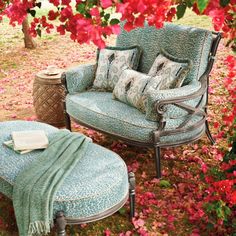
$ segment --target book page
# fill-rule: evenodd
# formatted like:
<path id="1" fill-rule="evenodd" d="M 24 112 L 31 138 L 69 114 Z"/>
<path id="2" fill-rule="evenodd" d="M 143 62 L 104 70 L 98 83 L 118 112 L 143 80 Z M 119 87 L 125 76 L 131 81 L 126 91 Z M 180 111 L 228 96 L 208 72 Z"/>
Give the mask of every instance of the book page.
<path id="1" fill-rule="evenodd" d="M 47 147 L 48 145 L 48 139 L 44 131 L 42 130 L 33 130 L 29 131 L 13 131 L 12 134 L 12 138 L 14 146 L 14 150 L 18 150 L 35 149 L 42 149 Z"/>

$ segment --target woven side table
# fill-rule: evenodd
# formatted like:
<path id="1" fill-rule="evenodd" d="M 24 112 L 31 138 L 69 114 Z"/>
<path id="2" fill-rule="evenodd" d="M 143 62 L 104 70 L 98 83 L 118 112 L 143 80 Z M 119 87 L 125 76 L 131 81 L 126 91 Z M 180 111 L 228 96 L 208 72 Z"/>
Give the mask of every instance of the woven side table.
<path id="1" fill-rule="evenodd" d="M 61 75 L 64 70 L 58 70 L 59 73 L 54 75 L 47 75 L 45 70 L 37 73 L 34 81 L 33 88 L 33 103 L 38 120 L 42 122 L 47 123 L 54 126 L 59 127 L 65 126 L 64 106 L 63 103 L 65 96 L 65 91 L 64 87 L 61 82 Z"/>

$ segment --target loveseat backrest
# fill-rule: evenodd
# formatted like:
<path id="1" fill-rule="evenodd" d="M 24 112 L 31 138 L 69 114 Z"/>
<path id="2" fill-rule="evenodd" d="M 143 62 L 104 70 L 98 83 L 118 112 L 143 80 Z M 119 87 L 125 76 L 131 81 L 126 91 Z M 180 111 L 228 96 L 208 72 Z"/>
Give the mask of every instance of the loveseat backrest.
<path id="1" fill-rule="evenodd" d="M 197 28 L 186 26 L 182 26 L 169 23 L 166 23 L 163 28 L 157 29 L 154 27 L 146 26 L 143 28 L 138 28 L 131 31 L 127 32 L 122 28 L 121 33 L 117 38 L 116 45 L 120 47 L 139 45 L 142 49 L 142 56 L 140 60 L 138 71 L 145 73 L 148 73 L 149 70 L 161 48 L 162 48 L 169 53 L 178 58 L 189 59 L 193 61 L 193 66 L 185 81 L 185 85 L 186 84 L 193 80 L 198 80 L 205 71 L 207 67 L 210 52 L 213 38 L 212 32 L 204 29 Z"/>

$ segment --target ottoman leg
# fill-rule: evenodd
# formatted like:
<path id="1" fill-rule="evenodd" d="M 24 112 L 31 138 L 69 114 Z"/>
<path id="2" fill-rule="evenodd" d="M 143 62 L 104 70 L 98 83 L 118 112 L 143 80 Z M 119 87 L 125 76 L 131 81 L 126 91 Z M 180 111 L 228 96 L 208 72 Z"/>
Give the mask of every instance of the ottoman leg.
<path id="1" fill-rule="evenodd" d="M 134 217 L 135 213 L 135 176 L 133 172 L 130 172 L 129 175 L 129 190 L 130 206 L 130 219 L 132 219 Z"/>
<path id="2" fill-rule="evenodd" d="M 57 234 L 59 236 L 66 236 L 66 232 L 65 229 L 66 225 L 66 221 L 65 216 L 63 211 L 59 211 L 58 213 L 57 211 L 56 218 Z"/>

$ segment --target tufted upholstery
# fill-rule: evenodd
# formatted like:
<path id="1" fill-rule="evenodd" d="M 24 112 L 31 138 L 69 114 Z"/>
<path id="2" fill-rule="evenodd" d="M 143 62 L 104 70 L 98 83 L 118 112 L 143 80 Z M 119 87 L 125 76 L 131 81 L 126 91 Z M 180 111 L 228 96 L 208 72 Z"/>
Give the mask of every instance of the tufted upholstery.
<path id="1" fill-rule="evenodd" d="M 66 179 L 56 195 L 54 206 L 54 212 L 62 209 L 65 213 L 66 217 L 79 218 L 89 217 L 105 211 L 115 206 L 126 199 L 128 192 L 128 179 L 126 166 L 122 159 L 115 153 L 95 144 L 91 143 L 84 157 L 79 162 L 76 167 Z M 41 151 L 35 151 L 24 155 L 20 155 L 2 145 L 0 147 L 0 192 L 11 198 L 15 179 L 18 173 L 31 162 L 40 155 Z M 10 122 L 0 122 L 0 144 L 9 139 L 11 131 L 28 130 L 32 130 L 43 129 L 48 135 L 50 140 L 57 129 L 51 126 L 42 123 L 21 121 L 14 121 Z"/>
<path id="2" fill-rule="evenodd" d="M 176 25 L 168 23 L 162 28 L 158 30 L 154 27 L 147 26 L 143 28 L 139 28 L 135 29 L 130 32 L 123 30 L 121 34 L 117 38 L 116 46 L 124 46 L 139 45 L 143 52 L 140 62 L 138 70 L 139 71 L 147 74 L 149 70 L 161 48 L 177 58 L 184 58 L 189 59 L 193 61 L 193 67 L 185 80 L 184 84 L 186 84 L 193 80 L 199 79 L 199 77 L 203 74 L 207 67 L 208 59 L 211 46 L 212 42 L 212 33 L 208 30 L 196 28 L 185 26 Z"/>

